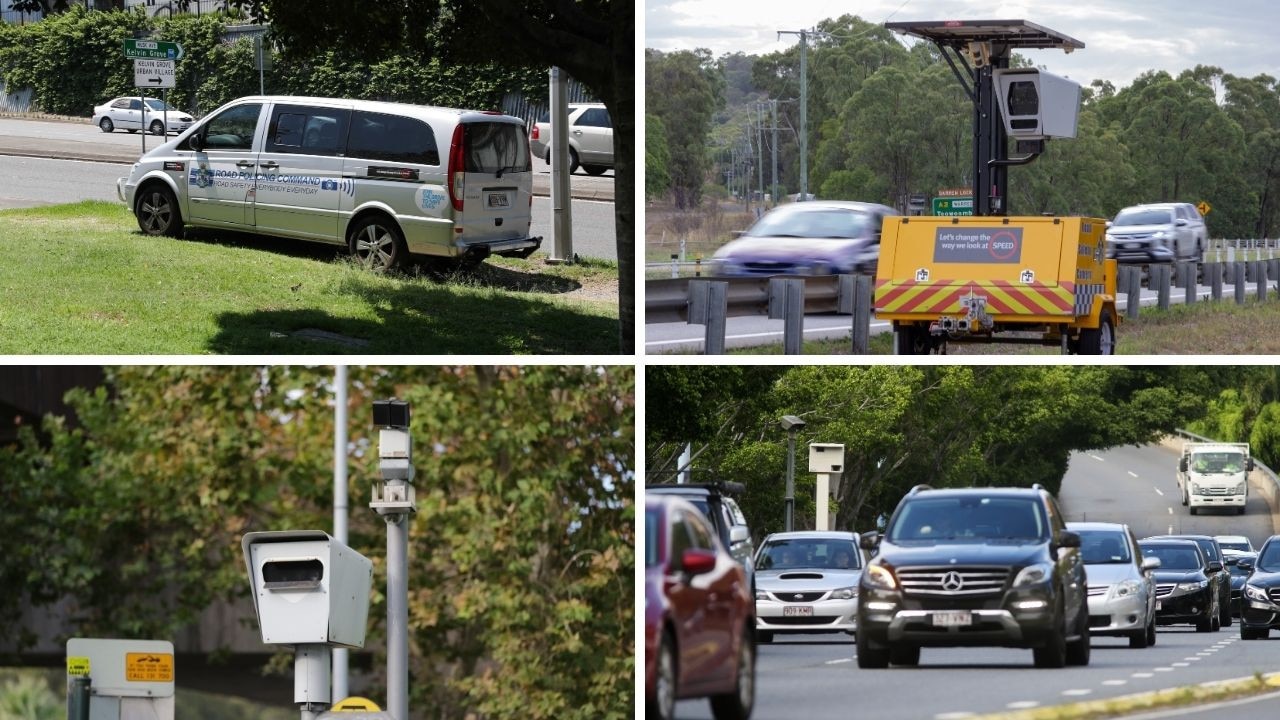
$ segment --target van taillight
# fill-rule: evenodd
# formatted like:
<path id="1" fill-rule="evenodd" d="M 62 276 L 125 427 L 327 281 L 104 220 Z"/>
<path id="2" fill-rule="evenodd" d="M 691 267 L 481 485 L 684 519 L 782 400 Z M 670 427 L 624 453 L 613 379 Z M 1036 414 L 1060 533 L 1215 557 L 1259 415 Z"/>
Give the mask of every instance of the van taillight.
<path id="1" fill-rule="evenodd" d="M 540 136 L 540 132 L 538 127 L 535 123 L 532 128 L 530 136 L 532 140 L 538 140 Z"/>
<path id="2" fill-rule="evenodd" d="M 455 127 L 450 150 L 447 178 L 448 182 L 448 190 L 453 208 L 457 211 L 463 211 L 463 191 L 465 176 L 465 139 L 464 126 L 460 124 Z"/>

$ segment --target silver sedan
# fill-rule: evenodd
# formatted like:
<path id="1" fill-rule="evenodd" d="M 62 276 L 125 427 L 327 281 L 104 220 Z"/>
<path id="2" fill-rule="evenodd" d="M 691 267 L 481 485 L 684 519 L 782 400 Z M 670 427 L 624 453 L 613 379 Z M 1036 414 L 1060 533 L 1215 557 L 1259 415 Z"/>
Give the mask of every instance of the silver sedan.
<path id="1" fill-rule="evenodd" d="M 756 595 L 757 639 L 763 643 L 771 642 L 775 633 L 817 633 L 832 632 L 855 633 L 859 581 L 864 563 L 857 544 L 858 536 L 848 531 L 774 533 L 767 537 L 756 555 Z"/>
<path id="2" fill-rule="evenodd" d="M 1088 599 L 1090 634 L 1098 636 L 1120 636 L 1129 638 L 1130 648 L 1144 648 L 1156 643 L 1155 612 L 1159 605 L 1151 572 L 1159 566 L 1159 559 L 1144 556 L 1127 525 L 1116 523 L 1067 523 L 1067 528 L 1081 536 L 1081 555 L 1084 560 L 1088 582 Z"/>

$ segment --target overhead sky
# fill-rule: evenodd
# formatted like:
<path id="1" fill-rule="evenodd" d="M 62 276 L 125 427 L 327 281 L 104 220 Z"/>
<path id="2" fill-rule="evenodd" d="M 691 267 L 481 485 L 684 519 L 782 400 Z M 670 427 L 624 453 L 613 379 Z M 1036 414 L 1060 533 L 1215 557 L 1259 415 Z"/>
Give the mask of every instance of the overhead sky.
<path id="1" fill-rule="evenodd" d="M 852 14 L 870 22 L 928 20 L 1021 19 L 1063 33 L 1085 43 L 1086 48 L 1067 54 L 1060 50 L 1019 50 L 1036 65 L 1087 86 L 1095 79 L 1110 80 L 1119 90 L 1146 70 L 1164 70 L 1173 75 L 1200 64 L 1216 66 L 1233 75 L 1251 77 L 1264 73 L 1280 79 L 1280 53 L 1276 48 L 1276 4 L 1262 0 L 1046 0 L 1039 1 L 898 0 L 643 0 L 645 47 L 666 51 L 708 48 L 715 57 L 734 52 L 759 55 L 782 50 L 799 42 L 796 35 L 777 36 L 777 31 L 812 29 L 822 20 Z M 904 44 L 920 41 L 899 35 Z"/>

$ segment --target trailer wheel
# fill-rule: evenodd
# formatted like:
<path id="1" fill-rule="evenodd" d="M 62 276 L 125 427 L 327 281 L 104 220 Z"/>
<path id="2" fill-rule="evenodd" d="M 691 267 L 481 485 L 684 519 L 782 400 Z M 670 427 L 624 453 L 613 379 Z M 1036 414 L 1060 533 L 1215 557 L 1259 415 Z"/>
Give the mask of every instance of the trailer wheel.
<path id="1" fill-rule="evenodd" d="M 1079 341 L 1079 355 L 1113 355 L 1115 350 L 1115 343 L 1114 324 L 1109 310 L 1103 310 L 1098 328 L 1081 330 Z"/>
<path id="2" fill-rule="evenodd" d="M 915 324 L 909 323 L 902 323 L 897 326 L 896 331 L 897 355 L 926 355 L 930 353 L 931 345 L 931 339 L 928 334 Z"/>

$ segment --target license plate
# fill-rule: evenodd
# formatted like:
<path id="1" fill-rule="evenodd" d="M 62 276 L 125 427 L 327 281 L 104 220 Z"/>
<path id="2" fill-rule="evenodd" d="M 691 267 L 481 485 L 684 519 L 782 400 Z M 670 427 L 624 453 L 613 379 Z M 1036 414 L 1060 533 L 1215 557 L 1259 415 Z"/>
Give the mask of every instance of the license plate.
<path id="1" fill-rule="evenodd" d="M 487 197 L 487 206 L 490 208 L 507 208 L 510 206 L 509 199 L 506 193 L 494 192 L 496 193 L 489 193 Z"/>
<path id="2" fill-rule="evenodd" d="M 937 612 L 932 615 L 932 624 L 937 627 L 951 627 L 968 626 L 972 625 L 972 613 L 965 611 L 949 611 L 945 612 Z"/>
<path id="3" fill-rule="evenodd" d="M 801 616 L 806 617 L 813 616 L 813 608 L 810 606 L 788 606 L 783 608 L 783 613 L 784 617 L 788 617 Z"/>

